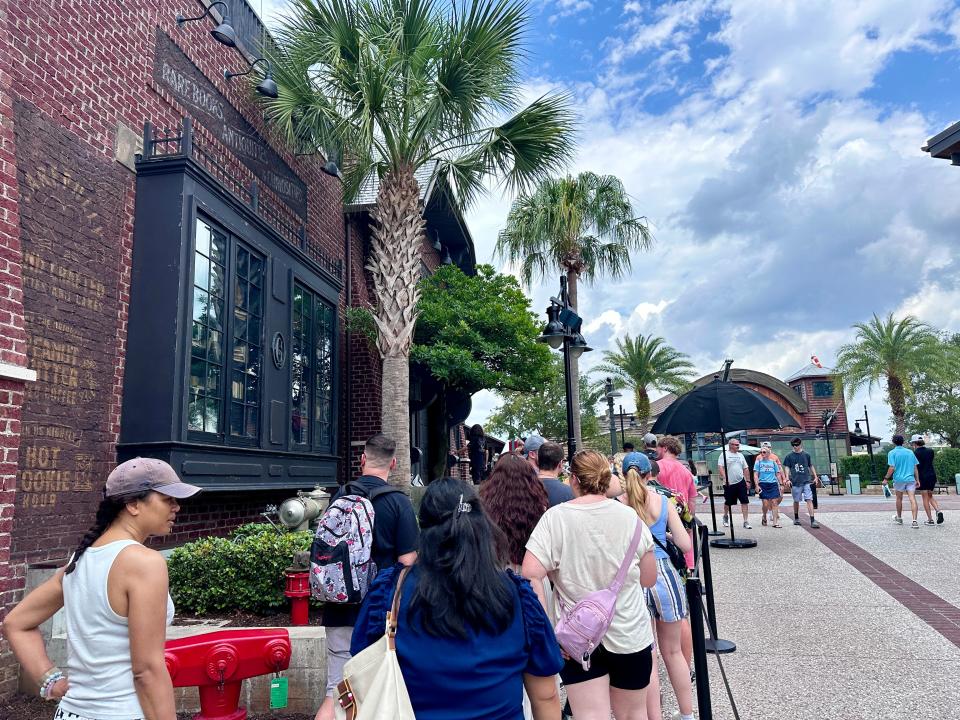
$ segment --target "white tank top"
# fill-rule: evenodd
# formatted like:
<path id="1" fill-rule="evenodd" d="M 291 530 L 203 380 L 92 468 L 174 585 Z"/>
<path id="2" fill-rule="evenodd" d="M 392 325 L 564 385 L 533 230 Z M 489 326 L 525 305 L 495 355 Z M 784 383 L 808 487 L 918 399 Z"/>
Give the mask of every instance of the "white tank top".
<path id="1" fill-rule="evenodd" d="M 121 540 L 97 547 L 89 547 L 81 557 L 74 571 L 63 578 L 64 606 L 66 615 L 68 656 L 66 671 L 70 688 L 60 703 L 64 710 L 83 717 L 101 720 L 127 720 L 145 717 L 134 689 L 127 618 L 116 614 L 109 604 L 107 585 L 109 572 L 117 556 L 125 547 L 140 544 L 133 540 Z M 174 605 L 168 593 L 166 625 L 173 621 Z"/>

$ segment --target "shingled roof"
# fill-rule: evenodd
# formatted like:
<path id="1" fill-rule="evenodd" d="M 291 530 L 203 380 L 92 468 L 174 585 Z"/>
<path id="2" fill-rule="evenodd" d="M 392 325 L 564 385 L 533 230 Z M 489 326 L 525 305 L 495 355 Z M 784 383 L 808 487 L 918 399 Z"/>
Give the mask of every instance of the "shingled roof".
<path id="1" fill-rule="evenodd" d="M 375 204 L 380 182 L 379 178 L 374 172 L 363 182 L 354 201 L 347 204 L 348 208 L 357 209 L 371 207 Z M 425 204 L 433 190 L 435 183 L 435 175 L 438 163 L 435 161 L 424 164 L 415 171 L 414 176 L 419 186 L 420 194 L 420 201 Z"/>

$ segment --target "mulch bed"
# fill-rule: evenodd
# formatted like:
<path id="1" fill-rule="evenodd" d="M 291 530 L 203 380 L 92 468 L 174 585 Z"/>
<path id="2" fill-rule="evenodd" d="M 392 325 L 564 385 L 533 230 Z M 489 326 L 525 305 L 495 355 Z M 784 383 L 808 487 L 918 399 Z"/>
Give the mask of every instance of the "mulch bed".
<path id="1" fill-rule="evenodd" d="M 201 617 L 181 616 L 176 616 L 173 624 L 177 626 L 184 626 L 195 625 L 206 622 L 217 621 L 223 621 L 223 628 L 238 627 L 285 627 L 290 626 L 290 614 L 286 612 L 281 612 L 265 615 L 261 615 L 240 611 L 232 611 L 234 612 L 205 615 Z M 320 626 L 323 612 L 311 609 L 309 620 L 309 626 Z"/>
<path id="2" fill-rule="evenodd" d="M 52 720 L 58 703 L 44 701 L 40 699 L 17 694 L 4 707 L 0 707 L 0 720 Z M 252 713 L 248 715 L 248 720 L 313 720 L 314 716 L 300 713 L 289 714 L 279 712 L 275 713 Z M 178 713 L 177 720 L 192 720 L 194 713 Z"/>

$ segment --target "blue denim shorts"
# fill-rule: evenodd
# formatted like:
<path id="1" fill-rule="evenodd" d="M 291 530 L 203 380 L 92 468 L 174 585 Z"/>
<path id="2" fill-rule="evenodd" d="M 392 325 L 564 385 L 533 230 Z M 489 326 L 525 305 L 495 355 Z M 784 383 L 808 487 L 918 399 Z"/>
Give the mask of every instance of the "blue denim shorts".
<path id="1" fill-rule="evenodd" d="M 812 483 L 804 483 L 806 484 L 798 485 L 794 484 L 791 489 L 793 500 L 795 502 L 800 502 L 801 500 L 808 501 L 812 500 Z"/>

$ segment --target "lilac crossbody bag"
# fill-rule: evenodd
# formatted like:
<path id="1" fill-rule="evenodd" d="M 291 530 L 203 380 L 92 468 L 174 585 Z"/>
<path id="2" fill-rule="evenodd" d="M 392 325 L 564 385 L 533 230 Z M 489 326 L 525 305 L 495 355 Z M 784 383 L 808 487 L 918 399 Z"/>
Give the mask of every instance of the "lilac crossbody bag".
<path id="1" fill-rule="evenodd" d="M 560 646 L 570 657 L 580 662 L 586 672 L 590 667 L 590 657 L 594 650 L 599 646 L 613 619 L 617 597 L 624 583 L 632 561 L 635 557 L 642 537 L 643 523 L 639 519 L 628 551 L 611 585 L 607 588 L 590 593 L 571 608 L 564 603 L 559 592 L 555 594 L 560 614 L 560 619 L 555 629 L 555 635 Z"/>

